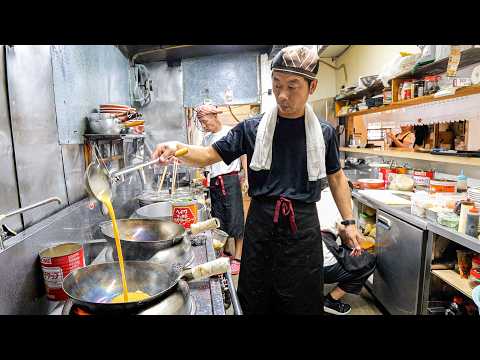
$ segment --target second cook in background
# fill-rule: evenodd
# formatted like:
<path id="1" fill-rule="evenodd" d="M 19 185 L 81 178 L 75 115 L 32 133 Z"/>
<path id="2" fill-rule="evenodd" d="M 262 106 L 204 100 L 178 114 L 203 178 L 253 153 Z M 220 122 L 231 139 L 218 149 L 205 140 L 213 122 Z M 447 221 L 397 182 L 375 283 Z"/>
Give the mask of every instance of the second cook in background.
<path id="1" fill-rule="evenodd" d="M 239 178 L 240 164 L 240 160 L 237 159 L 228 165 L 221 161 L 210 166 L 210 190 L 212 210 L 212 216 L 218 218 L 221 224 L 219 228 L 235 239 L 235 248 L 233 257 L 231 263 L 231 271 L 232 275 L 238 275 L 240 271 L 240 266 L 244 233 L 244 214 L 242 193 Z M 212 105 L 200 105 L 195 110 L 196 116 L 199 121 L 207 132 L 202 142 L 202 146 L 210 146 L 226 135 L 231 128 L 222 124 L 221 120 L 218 118 L 218 114 L 223 112 Z M 245 155 L 240 157 L 243 170 L 247 173 L 247 160 Z M 248 185 L 247 174 L 245 178 L 246 187 Z"/>

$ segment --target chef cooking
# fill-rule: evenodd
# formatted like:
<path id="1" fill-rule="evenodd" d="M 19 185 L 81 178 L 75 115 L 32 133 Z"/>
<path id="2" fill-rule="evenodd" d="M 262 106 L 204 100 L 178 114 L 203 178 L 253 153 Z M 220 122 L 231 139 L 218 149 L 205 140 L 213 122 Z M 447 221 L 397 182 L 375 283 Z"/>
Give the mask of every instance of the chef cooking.
<path id="1" fill-rule="evenodd" d="M 175 151 L 185 147 L 189 150 L 182 160 L 195 166 L 203 167 L 222 161 L 228 165 L 243 155 L 247 154 L 249 187 L 249 194 L 252 199 L 246 223 L 242 257 L 242 270 L 239 277 L 238 294 L 244 314 L 276 313 L 297 314 L 323 314 L 323 258 L 320 225 L 322 214 L 317 214 L 316 202 L 320 200 L 321 180 L 326 177 L 334 200 L 343 219 L 342 223 L 345 227 L 345 242 L 352 250 L 350 256 L 357 256 L 362 252 L 359 243 L 360 236 L 352 215 L 351 194 L 347 179 L 340 167 L 338 146 L 334 128 L 326 122 L 318 119 L 307 101 L 316 89 L 319 58 L 315 51 L 305 46 L 289 46 L 281 50 L 272 61 L 272 84 L 277 104 L 260 116 L 248 119 L 237 125 L 225 136 L 209 146 L 193 146 L 174 141 L 158 144 L 152 156 L 164 163 L 172 162 Z"/>

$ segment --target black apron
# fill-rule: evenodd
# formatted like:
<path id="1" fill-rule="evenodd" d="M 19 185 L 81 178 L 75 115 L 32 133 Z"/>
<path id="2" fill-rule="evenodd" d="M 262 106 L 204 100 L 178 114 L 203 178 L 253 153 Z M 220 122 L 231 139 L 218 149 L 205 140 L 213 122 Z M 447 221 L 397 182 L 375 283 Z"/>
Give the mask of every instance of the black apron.
<path id="1" fill-rule="evenodd" d="M 244 216 L 243 201 L 240 182 L 238 173 L 218 176 L 210 180 L 210 191 L 212 211 L 212 216 L 218 218 L 220 221 L 220 229 L 224 231 L 230 236 L 236 239 L 243 239 L 244 235 Z"/>
<path id="2" fill-rule="evenodd" d="M 238 295 L 242 308 L 245 314 L 279 313 L 284 314 L 323 314 L 323 259 L 322 242 L 316 204 L 285 200 L 280 202 L 278 198 L 253 197 L 250 206 L 246 222 L 242 258 L 242 268 L 239 276 Z"/>

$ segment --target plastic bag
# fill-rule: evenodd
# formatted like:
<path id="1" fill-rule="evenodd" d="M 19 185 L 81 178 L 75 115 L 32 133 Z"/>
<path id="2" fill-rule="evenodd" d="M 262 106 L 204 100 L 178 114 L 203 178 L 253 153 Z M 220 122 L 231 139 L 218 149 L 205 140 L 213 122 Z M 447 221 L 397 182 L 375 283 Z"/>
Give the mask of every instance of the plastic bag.
<path id="1" fill-rule="evenodd" d="M 416 66 L 421 66 L 432 62 L 435 61 L 436 47 L 438 46 L 434 45 L 418 45 L 419 49 L 420 47 L 422 51 L 420 58 L 417 61 L 415 65 Z"/>
<path id="2" fill-rule="evenodd" d="M 384 67 L 379 75 L 379 77 L 385 87 L 389 86 L 388 82 L 392 79 L 401 74 L 410 71 L 415 65 L 417 61 L 421 56 L 420 52 L 412 55 L 402 57 L 400 55 L 395 58 L 384 66 Z"/>

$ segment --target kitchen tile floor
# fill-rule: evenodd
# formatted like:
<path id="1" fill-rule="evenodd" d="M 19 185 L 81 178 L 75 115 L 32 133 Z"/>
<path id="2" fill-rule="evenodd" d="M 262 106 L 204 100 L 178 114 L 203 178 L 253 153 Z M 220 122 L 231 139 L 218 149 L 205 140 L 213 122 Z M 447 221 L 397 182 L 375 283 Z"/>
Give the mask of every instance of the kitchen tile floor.
<path id="1" fill-rule="evenodd" d="M 346 294 L 343 301 L 351 305 L 352 309 L 351 313 L 348 315 L 382 315 L 382 313 L 375 304 L 375 302 L 372 296 L 367 289 L 363 288 L 361 293 L 357 297 L 356 295 Z M 325 284 L 325 294 L 332 289 L 336 286 L 333 284 Z M 233 308 L 231 305 L 226 311 L 226 315 L 233 315 Z M 238 286 L 238 276 L 232 276 L 235 286 Z"/>

